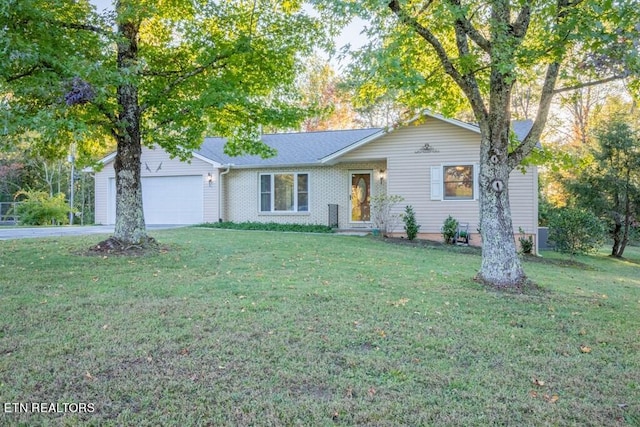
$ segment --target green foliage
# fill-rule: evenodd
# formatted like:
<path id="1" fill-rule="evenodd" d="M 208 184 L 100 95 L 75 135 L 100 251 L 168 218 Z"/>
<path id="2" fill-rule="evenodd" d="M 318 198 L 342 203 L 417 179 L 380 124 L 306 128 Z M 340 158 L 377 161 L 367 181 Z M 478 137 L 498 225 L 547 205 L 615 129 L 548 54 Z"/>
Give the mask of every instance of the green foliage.
<path id="1" fill-rule="evenodd" d="M 382 193 L 371 197 L 371 216 L 374 227 L 380 230 L 383 235 L 394 230 L 396 225 L 400 218 L 400 215 L 393 212 L 396 205 L 405 199 L 399 195 L 389 195 L 386 193 Z"/>
<path id="2" fill-rule="evenodd" d="M 320 233 L 333 233 L 334 231 L 331 227 L 318 224 L 287 224 L 271 222 L 267 223 L 257 222 L 244 222 L 240 223 L 230 222 L 220 222 L 216 223 L 206 223 L 198 226 L 201 227 L 240 230 L 257 230 L 268 231 L 291 232 Z"/>
<path id="3" fill-rule="evenodd" d="M 515 81 L 525 86 L 535 80 L 541 90 L 540 78 L 550 61 L 558 61 L 563 71 L 561 85 L 568 86 L 610 75 L 630 75 L 635 83 L 639 65 L 638 47 L 634 42 L 638 36 L 638 8 L 631 1 L 614 4 L 591 0 L 566 3 L 561 8 L 556 1 L 546 0 L 532 4 L 518 1 L 484 2 L 474 0 L 463 2 L 424 2 L 417 0 L 395 2 L 331 0 L 313 0 L 317 4 L 340 18 L 357 15 L 369 21 L 367 36 L 370 42 L 354 54 L 351 70 L 357 98 L 370 101 L 389 93 L 413 111 L 429 108 L 450 115 L 470 108 L 464 98 L 484 97 L 487 107 L 489 89 L 503 82 L 492 78 L 497 73 L 506 78 L 509 85 Z M 459 87 L 474 81 L 475 91 Z M 541 101 L 540 93 L 534 93 L 533 99 Z M 390 9 L 392 3 L 397 5 L 393 14 Z"/>
<path id="4" fill-rule="evenodd" d="M 116 90 L 128 85 L 138 90 L 140 123 L 146 144 L 158 144 L 174 155 L 181 155 L 200 146 L 204 134 L 228 137 L 228 153 L 274 154 L 257 140 L 259 127 L 271 125 L 280 129 L 296 125 L 305 116 L 298 99 L 295 81 L 304 66 L 303 58 L 311 53 L 314 46 L 322 45 L 325 39 L 318 20 L 304 13 L 299 2 L 246 2 L 239 0 L 224 2 L 124 2 L 110 15 L 99 16 L 87 3 L 68 0 L 45 4 L 38 0 L 23 0 L 18 7 L 9 7 L 0 14 L 0 26 L 3 30 L 3 54 L 0 60 L 0 82 L 5 90 L 10 91 L 9 132 L 16 135 L 33 130 L 39 133 L 33 137 L 47 143 L 41 146 L 60 147 L 75 139 L 82 145 L 95 140 L 108 140 L 123 131 L 115 113 L 122 110 Z M 116 62 L 117 43 L 123 37 L 117 24 L 136 29 L 137 55 L 123 67 Z"/>
<path id="5" fill-rule="evenodd" d="M 59 193 L 52 197 L 47 193 L 42 191 L 28 190 L 22 190 L 16 193 L 15 198 L 26 197 L 15 208 L 17 216 L 19 217 L 19 224 L 24 225 L 41 225 L 64 224 L 68 223 L 69 206 L 66 202 L 64 193 Z"/>
<path id="6" fill-rule="evenodd" d="M 597 251 L 604 244 L 606 230 L 601 220 L 591 212 L 584 209 L 567 207 L 557 209 L 551 214 L 549 222 L 549 232 L 548 241 L 554 245 L 555 250 L 572 254 L 583 254 Z"/>
<path id="7" fill-rule="evenodd" d="M 443 239 L 446 244 L 455 244 L 455 238 L 458 228 L 459 223 L 456 219 L 449 215 L 445 220 L 442 227 L 442 231 Z"/>
<path id="8" fill-rule="evenodd" d="M 420 227 L 421 227 L 417 222 L 415 217 L 415 213 L 411 205 L 406 205 L 404 214 L 402 215 L 402 219 L 405 225 L 404 226 L 405 231 L 409 240 L 414 240 L 416 237 Z"/>
<path id="9" fill-rule="evenodd" d="M 521 253 L 526 254 L 531 254 L 533 250 L 533 236 L 530 235 L 528 236 L 525 235 L 525 231 L 521 226 L 519 229 L 520 236 L 518 238 L 519 244 L 520 242 L 520 247 Z"/>
<path id="10" fill-rule="evenodd" d="M 614 120 L 604 123 L 595 130 L 597 145 L 590 149 L 591 162 L 584 167 L 576 177 L 565 182 L 566 188 L 574 196 L 578 205 L 589 210 L 606 222 L 613 242 L 612 255 L 620 257 L 629 241 L 633 238 L 637 220 L 640 213 L 640 139 L 632 127 L 626 121 Z"/>

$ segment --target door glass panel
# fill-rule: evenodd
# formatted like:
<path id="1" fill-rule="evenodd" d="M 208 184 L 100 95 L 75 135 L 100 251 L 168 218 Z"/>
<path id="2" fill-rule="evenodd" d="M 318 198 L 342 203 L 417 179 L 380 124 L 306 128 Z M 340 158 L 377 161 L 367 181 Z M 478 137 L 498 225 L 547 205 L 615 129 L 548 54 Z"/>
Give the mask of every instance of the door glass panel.
<path id="1" fill-rule="evenodd" d="M 358 222 L 366 222 L 370 221 L 371 173 L 351 173 L 351 221 Z"/>

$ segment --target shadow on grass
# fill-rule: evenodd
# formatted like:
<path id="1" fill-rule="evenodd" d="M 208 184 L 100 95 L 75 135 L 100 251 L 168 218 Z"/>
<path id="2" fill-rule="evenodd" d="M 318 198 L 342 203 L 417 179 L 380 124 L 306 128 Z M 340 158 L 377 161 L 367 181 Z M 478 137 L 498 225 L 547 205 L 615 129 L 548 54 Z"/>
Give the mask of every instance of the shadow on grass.
<path id="1" fill-rule="evenodd" d="M 403 238 L 384 238 L 384 242 L 391 244 L 427 248 L 431 248 L 456 253 L 481 256 L 482 252 L 480 247 L 461 245 L 450 245 L 437 241 L 416 239 L 410 240 Z M 593 266 L 573 259 L 554 259 L 539 257 L 539 256 L 523 254 L 521 258 L 526 262 L 581 269 L 594 270 Z M 631 259 L 626 261 L 633 262 Z"/>

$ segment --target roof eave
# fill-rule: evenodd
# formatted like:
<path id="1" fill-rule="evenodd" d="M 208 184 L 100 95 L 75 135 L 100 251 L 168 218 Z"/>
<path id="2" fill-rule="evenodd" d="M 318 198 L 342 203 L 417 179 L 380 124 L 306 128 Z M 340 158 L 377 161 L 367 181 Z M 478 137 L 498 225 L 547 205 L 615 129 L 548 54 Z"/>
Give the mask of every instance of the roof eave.
<path id="1" fill-rule="evenodd" d="M 337 163 L 337 159 L 343 155 L 352 151 L 356 149 L 393 131 L 393 129 L 382 129 L 364 138 L 320 159 L 319 163 L 321 164 L 332 165 Z"/>
<path id="2" fill-rule="evenodd" d="M 209 158 L 198 153 L 194 151 L 193 150 L 192 155 L 193 157 L 209 164 L 210 164 L 216 168 L 219 168 L 224 165 L 222 163 Z"/>
<path id="3" fill-rule="evenodd" d="M 271 169 L 294 168 L 298 168 L 315 167 L 322 166 L 322 163 L 318 162 L 313 163 L 285 163 L 265 165 L 266 164 L 256 164 L 236 165 L 232 163 L 228 164 L 221 165 L 221 167 L 229 167 L 229 166 L 233 169 Z"/>

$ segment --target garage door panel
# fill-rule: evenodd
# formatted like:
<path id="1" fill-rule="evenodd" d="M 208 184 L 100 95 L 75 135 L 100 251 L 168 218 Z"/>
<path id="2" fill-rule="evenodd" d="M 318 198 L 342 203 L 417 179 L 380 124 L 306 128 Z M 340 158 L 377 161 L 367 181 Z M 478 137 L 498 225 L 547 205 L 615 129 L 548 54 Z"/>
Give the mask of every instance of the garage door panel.
<path id="1" fill-rule="evenodd" d="M 199 176 L 192 176 L 143 177 L 142 183 L 143 204 L 146 224 L 194 224 L 203 222 L 203 178 Z M 110 223 L 115 223 L 115 181 L 113 178 L 110 183 L 110 202 L 108 219 Z"/>

